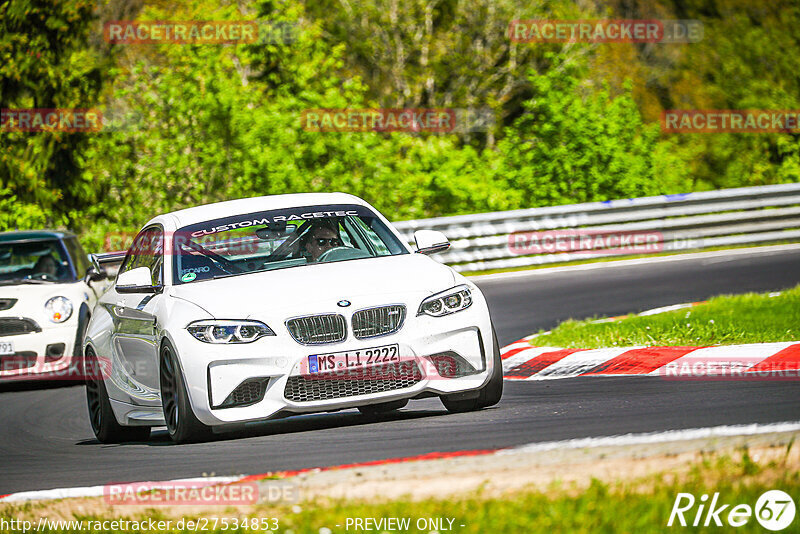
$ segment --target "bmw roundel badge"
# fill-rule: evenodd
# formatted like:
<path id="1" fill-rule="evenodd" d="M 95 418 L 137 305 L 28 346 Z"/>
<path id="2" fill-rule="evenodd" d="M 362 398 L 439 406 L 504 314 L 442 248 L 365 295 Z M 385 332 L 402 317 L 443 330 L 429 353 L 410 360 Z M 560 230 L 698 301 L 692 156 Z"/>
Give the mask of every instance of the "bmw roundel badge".
<path id="1" fill-rule="evenodd" d="M 351 305 L 351 302 L 347 300 L 341 300 L 336 304 L 340 307 L 347 307 Z"/>

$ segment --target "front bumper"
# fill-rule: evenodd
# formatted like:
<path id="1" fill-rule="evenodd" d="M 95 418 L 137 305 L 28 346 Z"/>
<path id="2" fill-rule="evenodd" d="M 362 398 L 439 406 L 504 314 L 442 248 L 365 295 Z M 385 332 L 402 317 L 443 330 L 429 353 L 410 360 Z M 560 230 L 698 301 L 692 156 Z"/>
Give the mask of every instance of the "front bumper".
<path id="1" fill-rule="evenodd" d="M 435 318 L 410 314 L 401 330 L 391 335 L 361 340 L 350 337 L 343 342 L 313 346 L 300 345 L 287 335 L 263 338 L 251 344 L 215 346 L 203 343 L 195 339 L 184 330 L 171 338 L 178 352 L 195 414 L 202 423 L 215 426 L 268 419 L 280 415 L 332 411 L 401 399 L 452 394 L 477 390 L 489 380 L 493 364 L 493 343 L 490 319 L 485 306 L 477 305 L 450 316 Z M 304 365 L 309 355 L 366 349 L 397 344 L 401 358 L 419 370 L 419 375 L 407 375 L 392 388 L 367 387 L 372 374 L 355 380 L 349 390 L 333 378 L 314 380 L 315 389 L 325 392 L 321 395 L 309 395 L 310 400 L 299 400 L 297 395 L 290 395 L 302 381 L 298 377 L 307 376 Z M 243 406 L 220 407 L 241 384 L 261 380 L 266 387 L 260 400 Z M 452 356 L 468 363 L 469 375 L 440 374 L 431 357 L 444 354 Z M 412 369 L 404 364 L 403 374 Z M 331 388 L 338 392 L 330 399 Z"/>
<path id="2" fill-rule="evenodd" d="M 40 325 L 42 331 L 0 338 L 0 341 L 7 341 L 13 343 L 14 354 L 0 356 L 0 381 L 37 379 L 46 380 L 72 380 L 77 378 L 71 367 L 77 331 L 77 323 L 64 326 Z"/>

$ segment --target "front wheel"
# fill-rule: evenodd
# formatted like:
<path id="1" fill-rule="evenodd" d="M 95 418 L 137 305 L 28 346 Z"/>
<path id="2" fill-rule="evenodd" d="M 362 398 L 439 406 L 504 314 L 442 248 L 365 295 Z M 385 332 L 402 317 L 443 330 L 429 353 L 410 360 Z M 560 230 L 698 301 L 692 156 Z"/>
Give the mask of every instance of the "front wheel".
<path id="1" fill-rule="evenodd" d="M 87 348 L 86 352 L 84 374 L 86 378 L 86 392 L 90 423 L 96 438 L 102 443 L 114 443 L 140 441 L 146 441 L 150 434 L 150 427 L 142 426 L 125 427 L 118 423 L 112 410 L 103 378 L 103 372 L 98 359 L 91 348 Z"/>
<path id="2" fill-rule="evenodd" d="M 207 440 L 213 436 L 211 428 L 198 420 L 192 410 L 183 376 L 174 351 L 169 342 L 165 341 L 160 352 L 160 378 L 162 406 L 168 432 L 172 440 L 176 443 L 188 443 Z"/>
<path id="3" fill-rule="evenodd" d="M 490 380 L 480 389 L 477 397 L 470 399 L 464 399 L 454 400 L 442 395 L 441 400 L 444 406 L 449 412 L 458 413 L 476 410 L 492 406 L 498 403 L 502 397 L 503 387 L 503 372 L 499 344 L 495 330 L 492 324 L 493 350 L 493 368 Z"/>

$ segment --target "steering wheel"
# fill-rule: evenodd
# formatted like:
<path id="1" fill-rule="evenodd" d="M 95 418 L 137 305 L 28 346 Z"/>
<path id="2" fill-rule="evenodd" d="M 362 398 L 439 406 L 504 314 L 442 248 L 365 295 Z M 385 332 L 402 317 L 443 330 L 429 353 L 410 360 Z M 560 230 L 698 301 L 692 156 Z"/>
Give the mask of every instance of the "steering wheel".
<path id="1" fill-rule="evenodd" d="M 224 271 L 227 274 L 240 274 L 246 272 L 237 265 L 231 261 L 205 248 L 198 244 L 190 241 L 184 244 L 189 247 L 216 262 L 220 270 Z M 222 264 L 230 267 L 233 271 L 226 269 Z"/>
<path id="2" fill-rule="evenodd" d="M 317 260 L 318 263 L 333 261 L 364 258 L 371 257 L 368 253 L 356 248 L 345 246 L 340 246 L 329 249 L 320 255 Z"/>

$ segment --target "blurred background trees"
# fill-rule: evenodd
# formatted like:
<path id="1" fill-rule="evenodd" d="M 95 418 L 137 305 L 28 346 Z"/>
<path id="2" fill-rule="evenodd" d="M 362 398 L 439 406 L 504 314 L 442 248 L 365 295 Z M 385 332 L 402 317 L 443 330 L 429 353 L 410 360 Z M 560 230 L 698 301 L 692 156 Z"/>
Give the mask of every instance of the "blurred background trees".
<path id="1" fill-rule="evenodd" d="M 364 197 L 395 220 L 793 181 L 800 181 L 800 135 L 788 133 L 742 134 L 663 134 L 658 124 L 663 109 L 800 109 L 800 3 L 784 0 L 766 3 L 741 0 L 594 0 L 576 3 L 566 0 L 151 0 L 0 0 L 0 107 L 5 108 L 101 108 L 109 122 L 100 133 L 0 133 L 0 229 L 65 226 L 81 232 L 90 248 L 101 249 L 105 232 L 135 231 L 156 213 L 232 198 L 303 191 L 345 191 Z M 506 34 L 511 19 L 698 19 L 704 23 L 704 40 L 689 44 L 511 43 Z M 452 133 L 316 133 L 303 130 L 299 114 L 308 108 L 371 108 L 440 107 L 487 110 L 493 118 L 483 130 Z M 111 45 L 102 40 L 102 23 L 113 20 L 256 20 L 296 29 L 285 43 L 275 39 L 248 45 Z"/>

